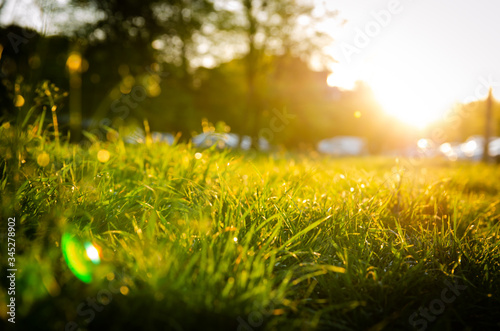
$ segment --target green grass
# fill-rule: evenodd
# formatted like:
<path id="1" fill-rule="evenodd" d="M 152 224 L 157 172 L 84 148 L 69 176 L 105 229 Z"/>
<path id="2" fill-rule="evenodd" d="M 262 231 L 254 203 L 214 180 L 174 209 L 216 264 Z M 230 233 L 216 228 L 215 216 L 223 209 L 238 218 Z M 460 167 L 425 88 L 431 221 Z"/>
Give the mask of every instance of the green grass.
<path id="1" fill-rule="evenodd" d="M 434 311 L 441 309 L 439 303 L 446 281 L 466 286 L 427 326 L 427 330 L 498 329 L 500 304 L 500 167 L 430 160 L 415 162 L 376 157 L 332 159 L 313 154 L 301 155 L 284 153 L 249 155 L 231 151 L 199 150 L 189 145 L 126 145 L 119 139 L 113 142 L 95 142 L 88 148 L 53 142 L 49 135 L 28 125 L 23 129 L 5 125 L 0 128 L 2 233 L 6 233 L 6 218 L 16 216 L 17 311 L 16 328 L 58 330 L 78 324 L 81 329 L 122 330 L 354 330 L 411 329 L 410 316 L 434 302 Z M 64 233 L 71 233 L 100 247 L 102 263 L 94 267 L 92 283 L 82 283 L 68 268 L 61 250 L 61 238 Z M 6 325 L 7 280 L 2 276 L 0 318 Z M 98 162 L 97 153 L 104 149 L 110 152 L 110 160 L 104 163 Z M 36 161 L 43 151 L 49 155 L 51 161 L 44 168 Z M 2 274 L 6 269 L 6 245 L 2 245 Z M 417 315 L 417 329 L 423 329 L 423 317 Z M 88 298 L 98 300 L 94 309 L 86 302 Z"/>

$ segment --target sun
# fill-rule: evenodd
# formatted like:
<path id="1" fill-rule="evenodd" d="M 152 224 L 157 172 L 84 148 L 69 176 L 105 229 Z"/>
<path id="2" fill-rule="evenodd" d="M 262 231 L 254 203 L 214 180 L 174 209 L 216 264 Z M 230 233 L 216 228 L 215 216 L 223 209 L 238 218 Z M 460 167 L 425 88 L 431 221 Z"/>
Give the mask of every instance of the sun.
<path id="1" fill-rule="evenodd" d="M 367 80 L 374 93 L 375 97 L 385 111 L 403 122 L 419 128 L 423 128 L 436 121 L 441 118 L 443 114 L 451 105 L 443 88 L 435 78 L 426 76 L 423 70 L 420 70 L 418 64 L 401 61 L 400 63 L 396 62 L 392 62 L 385 65 L 381 63 L 374 69 L 373 73 Z"/>
<path id="2" fill-rule="evenodd" d="M 356 81 L 360 78 L 357 78 L 355 73 L 351 71 L 347 68 L 340 66 L 338 66 L 333 73 L 328 76 L 327 80 L 327 84 L 332 87 L 336 87 L 345 90 L 351 90 L 355 87 Z"/>
<path id="3" fill-rule="evenodd" d="M 438 97 L 431 94 L 433 93 L 421 88 L 422 86 L 412 81 L 408 82 L 400 81 L 395 81 L 387 79 L 383 79 L 380 81 L 368 82 L 374 92 L 375 97 L 381 106 L 388 114 L 393 116 L 404 123 L 409 124 L 421 129 L 438 120 L 442 113 L 440 105 L 441 103 Z"/>
<path id="4" fill-rule="evenodd" d="M 451 108 L 453 104 L 449 95 L 449 87 L 443 85 L 443 81 L 439 77 L 439 68 L 432 70 L 433 63 L 426 64 L 389 53 L 385 53 L 375 56 L 371 56 L 369 60 L 357 66 L 337 64 L 333 69 L 333 73 L 327 78 L 327 85 L 349 90 L 354 87 L 356 81 L 361 80 L 368 84 L 372 90 L 377 101 L 386 113 L 405 123 L 421 129 L 440 119 L 446 111 Z"/>

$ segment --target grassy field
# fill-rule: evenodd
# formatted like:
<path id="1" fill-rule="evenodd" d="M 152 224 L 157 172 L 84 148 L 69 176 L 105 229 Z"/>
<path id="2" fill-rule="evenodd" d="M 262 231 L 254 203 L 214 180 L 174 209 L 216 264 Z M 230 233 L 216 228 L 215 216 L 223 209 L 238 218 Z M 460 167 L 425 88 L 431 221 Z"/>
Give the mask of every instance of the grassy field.
<path id="1" fill-rule="evenodd" d="M 127 145 L 110 133 L 108 142 L 96 142 L 85 148 L 51 140 L 30 125 L 22 130 L 5 124 L 0 128 L 2 245 L 2 285 L 0 289 L 0 322 L 7 323 L 7 219 L 16 217 L 16 330 L 349 330 L 500 330 L 500 167 L 488 165 L 369 157 L 334 159 L 320 156 L 280 153 L 258 155 L 212 149 L 200 150 L 185 144 L 170 146 L 162 144 Z M 86 241 L 98 250 L 100 262 L 78 247 Z"/>

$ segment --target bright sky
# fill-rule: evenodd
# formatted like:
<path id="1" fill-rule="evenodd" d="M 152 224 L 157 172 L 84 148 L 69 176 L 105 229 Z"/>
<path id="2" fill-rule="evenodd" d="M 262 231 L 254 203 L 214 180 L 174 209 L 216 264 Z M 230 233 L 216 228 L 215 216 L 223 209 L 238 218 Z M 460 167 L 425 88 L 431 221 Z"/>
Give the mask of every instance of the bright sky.
<path id="1" fill-rule="evenodd" d="M 468 102 L 486 97 L 489 85 L 493 87 L 496 98 L 500 100 L 500 43 L 496 38 L 500 31 L 500 1 L 496 0 L 342 0 L 309 0 L 340 11 L 339 17 L 324 26 L 337 41 L 326 50 L 339 62 L 331 65 L 332 74 L 327 83 L 346 89 L 352 88 L 357 80 L 363 80 L 371 86 L 379 102 L 386 111 L 407 122 L 421 127 L 438 118 L 456 102 Z M 48 32 L 55 28 L 56 17 L 50 17 L 50 4 L 43 14 L 31 11 L 36 0 L 8 1 L 1 18 L 2 23 L 16 22 L 24 25 L 35 26 Z M 61 5 L 68 0 L 56 0 Z"/>
<path id="2" fill-rule="evenodd" d="M 54 13 L 54 8 L 68 4 L 69 0 L 53 0 L 49 1 L 31 0 L 6 0 L 0 16 L 0 22 L 5 25 L 12 24 L 12 23 L 32 28 L 47 34 L 55 34 L 59 32 L 58 24 L 70 21 L 82 23 L 95 21 L 95 13 L 91 10 L 79 10 L 78 13 L 71 13 L 77 17 L 68 16 L 69 12 L 64 12 Z"/>
<path id="3" fill-rule="evenodd" d="M 500 44 L 497 37 L 500 32 L 500 1 L 486 0 L 441 0 L 437 1 L 425 0 L 339 0 L 330 2 L 340 10 L 340 17 L 347 20 L 346 24 L 340 27 L 338 22 L 332 23 L 332 33 L 337 41 L 329 50 L 339 62 L 331 67 L 333 73 L 329 78 L 329 85 L 350 89 L 356 80 L 364 80 L 371 86 L 381 105 L 390 113 L 409 123 L 422 126 L 439 117 L 456 102 L 469 101 L 487 96 L 488 86 L 493 86 L 496 99 L 500 98 Z"/>

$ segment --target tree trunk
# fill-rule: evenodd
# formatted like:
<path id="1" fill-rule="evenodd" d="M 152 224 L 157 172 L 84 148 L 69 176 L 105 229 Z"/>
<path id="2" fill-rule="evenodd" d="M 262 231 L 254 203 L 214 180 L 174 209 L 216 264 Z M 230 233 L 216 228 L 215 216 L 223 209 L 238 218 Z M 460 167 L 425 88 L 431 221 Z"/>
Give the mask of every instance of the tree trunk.
<path id="1" fill-rule="evenodd" d="M 247 32 L 248 50 L 246 61 L 246 67 L 247 97 L 246 118 L 253 118 L 253 121 L 246 121 L 250 127 L 251 145 L 251 149 L 259 149 L 258 136 L 260 128 L 260 109 L 258 109 L 258 103 L 256 89 L 256 82 L 255 84 L 258 61 L 256 51 L 255 38 L 257 27 L 257 23 L 255 18 L 253 15 L 253 11 L 254 7 L 253 0 L 245 0 L 244 3 L 247 21 L 248 21 L 249 25 Z"/>
<path id="2" fill-rule="evenodd" d="M 492 134 L 492 126 L 493 122 L 492 115 L 492 89 L 490 88 L 488 96 L 486 102 L 486 109 L 485 128 L 484 143 L 483 158 L 483 162 L 489 162 L 490 158 L 489 151 L 489 145 Z"/>

